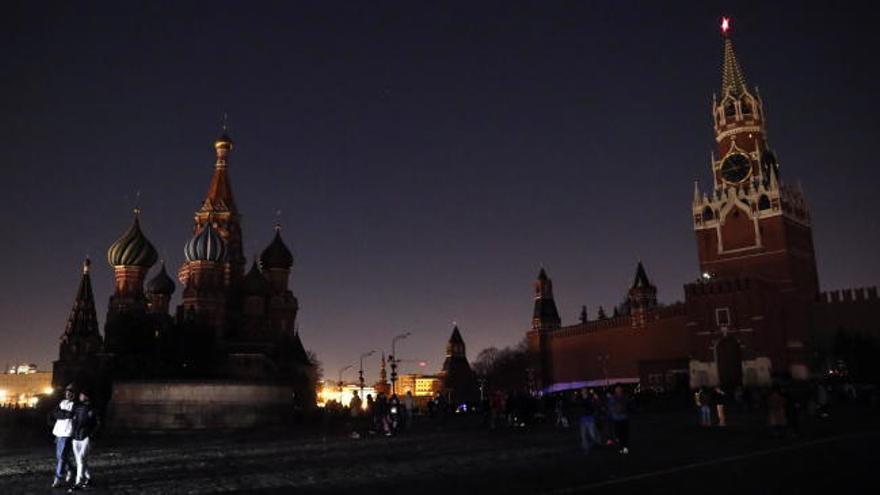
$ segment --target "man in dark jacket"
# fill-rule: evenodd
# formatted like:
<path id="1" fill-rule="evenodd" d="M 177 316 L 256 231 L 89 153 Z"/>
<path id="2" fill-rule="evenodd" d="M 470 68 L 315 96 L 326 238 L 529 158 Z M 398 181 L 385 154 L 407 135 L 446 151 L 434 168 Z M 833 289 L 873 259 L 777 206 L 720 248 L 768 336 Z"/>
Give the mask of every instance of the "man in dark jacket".
<path id="1" fill-rule="evenodd" d="M 79 395 L 79 402 L 74 406 L 72 414 L 73 426 L 73 451 L 76 464 L 76 479 L 74 488 L 84 488 L 90 481 L 91 477 L 87 465 L 87 457 L 90 445 L 91 438 L 100 425 L 99 418 L 97 412 L 90 402 L 89 392 L 81 391 Z"/>

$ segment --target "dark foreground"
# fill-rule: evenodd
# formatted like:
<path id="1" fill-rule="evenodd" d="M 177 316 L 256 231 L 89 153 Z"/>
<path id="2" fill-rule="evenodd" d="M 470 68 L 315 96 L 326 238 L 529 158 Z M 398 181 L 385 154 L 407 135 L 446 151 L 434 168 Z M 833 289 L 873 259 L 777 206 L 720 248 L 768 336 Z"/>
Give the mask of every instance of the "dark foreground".
<path id="1" fill-rule="evenodd" d="M 880 452 L 880 413 L 866 408 L 837 409 L 829 420 L 805 419 L 801 437 L 772 438 L 762 426 L 762 415 L 733 414 L 731 427 L 705 430 L 695 426 L 695 412 L 642 414 L 633 418 L 631 455 L 621 456 L 612 448 L 593 451 L 588 457 L 579 451 L 575 430 L 561 430 L 545 427 L 488 432 L 459 420 L 444 425 L 420 424 L 407 434 L 392 438 L 372 437 L 353 441 L 336 433 L 327 435 L 289 431 L 101 439 L 93 452 L 91 464 L 95 483 L 86 493 L 207 493 L 219 492 L 306 493 L 508 493 L 707 493 L 768 494 L 793 493 L 864 493 L 876 478 L 875 460 Z M 52 478 L 53 450 L 48 437 L 38 446 L 12 448 L 0 445 L 0 493 L 64 493 L 48 488 Z"/>

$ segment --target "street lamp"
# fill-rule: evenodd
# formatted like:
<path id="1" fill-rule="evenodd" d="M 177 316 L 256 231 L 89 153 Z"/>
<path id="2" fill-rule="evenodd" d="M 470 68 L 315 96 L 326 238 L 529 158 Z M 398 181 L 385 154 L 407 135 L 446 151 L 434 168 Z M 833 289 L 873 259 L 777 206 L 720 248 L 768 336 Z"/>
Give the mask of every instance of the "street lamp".
<path id="1" fill-rule="evenodd" d="M 365 353 L 360 356 L 359 381 L 360 391 L 361 396 L 363 396 L 364 390 L 364 386 L 363 363 L 364 358 L 372 355 L 377 351 L 372 350 L 366 353 Z"/>
<path id="2" fill-rule="evenodd" d="M 396 336 L 392 339 L 392 353 L 390 357 L 392 373 L 391 371 L 391 381 L 392 395 L 396 394 L 395 386 L 397 378 L 397 364 L 398 360 L 396 354 L 396 342 L 405 338 L 411 335 L 411 332 L 407 332 Z"/>
<path id="3" fill-rule="evenodd" d="M 340 392 L 341 394 L 343 387 L 343 382 L 342 377 L 344 372 L 349 369 L 353 367 L 353 365 L 347 365 L 339 370 L 338 375 L 338 384 Z"/>
<path id="4" fill-rule="evenodd" d="M 597 359 L 601 364 L 602 369 L 604 377 L 605 386 L 606 390 L 609 385 L 608 380 L 608 370 L 607 368 L 610 357 L 609 353 L 605 352 L 597 356 Z"/>

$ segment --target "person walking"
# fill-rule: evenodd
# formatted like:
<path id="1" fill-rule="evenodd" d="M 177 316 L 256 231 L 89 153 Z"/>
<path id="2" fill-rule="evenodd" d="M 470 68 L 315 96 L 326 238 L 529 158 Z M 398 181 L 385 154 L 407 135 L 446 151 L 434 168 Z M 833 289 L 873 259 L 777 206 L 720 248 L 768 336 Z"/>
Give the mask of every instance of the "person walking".
<path id="1" fill-rule="evenodd" d="M 618 441 L 619 448 L 619 453 L 625 455 L 629 453 L 629 418 L 628 411 L 629 401 L 625 391 L 621 385 L 615 385 L 613 393 L 608 402 L 609 413 L 614 426 L 614 431 Z"/>
<path id="2" fill-rule="evenodd" d="M 596 403 L 594 394 L 589 390 L 585 389 L 580 392 L 579 399 L 580 414 L 579 423 L 579 430 L 582 450 L 588 454 L 592 445 L 599 445 L 599 440 L 596 425 Z"/>
<path id="3" fill-rule="evenodd" d="M 360 434 L 357 430 L 361 429 L 362 401 L 357 391 L 354 391 L 349 404 L 349 412 L 352 423 L 352 427 L 351 438 L 356 439 L 360 438 Z"/>
<path id="4" fill-rule="evenodd" d="M 415 400 L 413 395 L 411 391 L 407 391 L 404 397 L 403 402 L 403 406 L 405 409 L 405 428 L 408 429 L 412 426 L 415 404 Z"/>
<path id="5" fill-rule="evenodd" d="M 727 395 L 720 386 L 716 386 L 713 391 L 712 397 L 712 401 L 715 405 L 716 412 L 718 417 L 718 427 L 726 427 L 726 412 L 728 401 Z"/>
<path id="6" fill-rule="evenodd" d="M 92 405 L 87 391 L 81 391 L 79 395 L 79 402 L 74 405 L 72 413 L 72 448 L 76 464 L 76 478 L 73 490 L 85 488 L 91 482 L 91 476 L 87 464 L 87 458 L 91 445 L 91 439 L 100 425 L 98 413 Z"/>
<path id="7" fill-rule="evenodd" d="M 54 478 L 52 485 L 53 488 L 61 487 L 62 483 L 69 482 L 71 478 L 73 466 L 69 459 L 71 444 L 71 437 L 73 433 L 72 411 L 74 404 L 74 395 L 73 384 L 66 386 L 64 393 L 64 397 L 50 414 L 50 417 L 54 422 L 52 433 L 55 437 L 56 455 L 56 466 Z"/>

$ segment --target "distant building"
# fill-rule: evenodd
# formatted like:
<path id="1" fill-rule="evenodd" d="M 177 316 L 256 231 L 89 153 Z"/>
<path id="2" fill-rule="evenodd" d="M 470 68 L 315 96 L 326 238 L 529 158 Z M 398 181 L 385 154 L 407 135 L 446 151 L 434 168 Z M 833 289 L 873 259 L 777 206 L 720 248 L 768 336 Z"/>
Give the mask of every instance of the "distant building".
<path id="1" fill-rule="evenodd" d="M 691 208 L 701 279 L 684 286 L 685 302 L 662 305 L 642 263 L 638 262 L 634 279 L 623 303 L 609 319 L 600 309 L 599 319 L 589 321 L 584 310 L 579 324 L 563 325 L 553 297 L 552 282 L 543 268 L 536 279 L 532 328 L 527 332 L 532 389 L 545 392 L 621 382 L 659 389 L 722 385 L 726 387 L 769 385 L 774 377 L 804 379 L 827 365 L 817 358 L 828 354 L 833 333 L 841 329 L 854 333 L 880 335 L 876 317 L 880 309 L 876 288 L 820 294 L 809 209 L 802 189 L 782 180 L 776 154 L 770 149 L 765 128 L 765 110 L 758 90 L 748 86 L 729 37 L 724 39 L 721 95 L 714 99 L 712 110 L 716 148 L 711 161 L 713 187 L 705 193 L 695 184 Z"/>
<path id="2" fill-rule="evenodd" d="M 36 365 L 21 365 L 8 367 L 7 373 L 0 374 L 0 407 L 34 407 L 39 399 L 53 394 L 52 383 L 52 372 L 39 372 Z"/>

